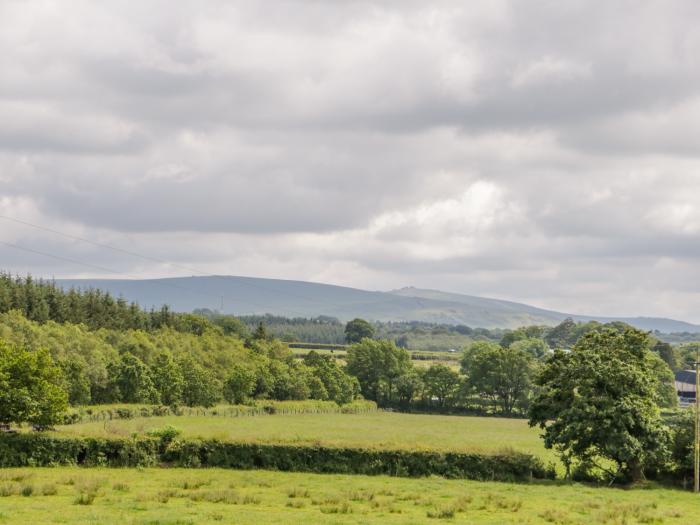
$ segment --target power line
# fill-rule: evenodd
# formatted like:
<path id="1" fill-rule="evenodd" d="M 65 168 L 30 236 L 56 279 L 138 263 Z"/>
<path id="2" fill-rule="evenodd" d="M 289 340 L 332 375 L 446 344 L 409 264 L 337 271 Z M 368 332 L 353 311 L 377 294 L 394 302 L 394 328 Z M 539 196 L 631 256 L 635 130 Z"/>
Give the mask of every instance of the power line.
<path id="1" fill-rule="evenodd" d="M 80 265 L 107 272 L 121 275 L 122 272 L 100 266 L 82 262 L 77 260 L 40 251 L 10 243 L 2 241 L 0 241 L 0 244 L 4 245 L 8 247 L 23 251 L 48 257 L 66 262 Z"/>
<path id="2" fill-rule="evenodd" d="M 152 257 L 109 245 L 97 242 L 50 228 L 14 218 L 0 214 L 0 219 L 6 220 L 27 226 L 47 232 L 76 240 L 90 244 L 98 247 L 105 248 L 129 255 L 160 263 L 171 264 L 167 261 Z M 177 266 L 179 265 L 172 264 L 172 266 Z"/>
<path id="3" fill-rule="evenodd" d="M 83 262 L 78 260 L 49 253 L 2 241 L 0 241 L 0 244 L 15 249 L 31 253 L 40 255 L 58 260 L 87 267 L 94 269 L 119 275 L 121 276 L 132 277 L 131 275 L 112 269 L 101 266 Z M 163 286 L 168 286 L 192 293 L 214 297 L 219 300 L 221 296 L 218 296 L 197 290 L 195 290 L 180 286 L 176 284 L 157 280 L 149 280 L 149 282 Z"/>
<path id="4" fill-rule="evenodd" d="M 50 233 L 82 242 L 149 261 L 167 265 L 187 271 L 188 273 L 225 280 L 225 277 L 201 271 L 192 267 L 178 264 L 173 262 L 103 243 L 98 242 L 41 225 L 0 214 L 0 219 L 2 219 Z M 85 266 L 122 275 L 126 275 L 121 272 L 93 265 L 72 259 L 63 258 L 42 252 L 34 251 L 39 254 Z M 303 300 L 315 304 L 319 304 L 316 300 L 283 290 L 277 290 L 276 293 Z M 248 281 L 243 277 L 238 283 L 269 294 L 271 291 L 265 287 Z M 287 308 L 287 310 L 303 317 L 307 317 L 306 313 Z M 254 301 L 247 301 L 264 309 L 263 305 Z M 191 292 L 214 296 L 205 292 L 190 290 Z M 224 295 L 217 295 L 217 300 L 221 300 Z M 165 285 L 166 283 L 158 280 L 151 280 Z M 16 245 L 10 245 L 19 249 L 24 249 Z M 167 283 L 174 287 L 179 287 L 171 283 Z"/>

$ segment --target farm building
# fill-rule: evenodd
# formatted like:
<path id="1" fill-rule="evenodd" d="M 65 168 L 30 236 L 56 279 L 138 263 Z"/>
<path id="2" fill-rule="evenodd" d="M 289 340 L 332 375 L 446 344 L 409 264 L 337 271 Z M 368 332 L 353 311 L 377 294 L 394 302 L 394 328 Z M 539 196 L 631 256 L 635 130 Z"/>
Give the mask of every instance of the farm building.
<path id="1" fill-rule="evenodd" d="M 677 392 L 680 406 L 685 407 L 695 403 L 696 395 L 695 372 L 694 370 L 683 370 L 675 373 L 675 388 Z"/>

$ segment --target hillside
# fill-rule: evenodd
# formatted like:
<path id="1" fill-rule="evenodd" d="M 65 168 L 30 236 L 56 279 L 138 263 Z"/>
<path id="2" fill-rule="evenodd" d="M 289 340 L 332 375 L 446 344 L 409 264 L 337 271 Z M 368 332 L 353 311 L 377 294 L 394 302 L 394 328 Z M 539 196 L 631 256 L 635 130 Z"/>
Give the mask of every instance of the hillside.
<path id="1" fill-rule="evenodd" d="M 492 314 L 497 311 L 503 317 L 543 319 L 542 324 L 555 324 L 568 317 L 581 322 L 595 321 L 606 322 L 622 321 L 643 330 L 657 330 L 664 333 L 689 332 L 694 333 L 700 332 L 700 325 L 666 318 L 650 317 L 610 317 L 572 314 L 543 309 L 521 303 L 439 291 L 407 287 L 399 290 L 394 290 L 388 293 L 409 297 L 418 297 L 433 300 L 456 302 L 472 307 L 476 310 L 487 311 Z M 489 328 L 489 325 L 471 325 Z M 525 322 L 518 325 L 519 326 L 530 324 L 530 322 Z M 505 328 L 508 325 L 497 325 Z M 550 318 L 550 322 L 543 321 Z"/>
<path id="2" fill-rule="evenodd" d="M 99 288 L 149 308 L 167 304 L 177 311 L 191 311 L 197 308 L 210 308 L 233 314 L 270 314 L 294 317 L 334 316 L 344 321 L 356 317 L 385 321 L 418 321 L 466 325 L 474 327 L 495 328 L 510 328 L 533 324 L 553 325 L 568 317 L 583 321 L 595 319 L 604 322 L 620 320 L 643 329 L 667 332 L 700 332 L 700 326 L 675 320 L 658 318 L 612 318 L 576 315 L 542 309 L 515 302 L 430 290 L 406 288 L 389 292 L 368 291 L 359 289 L 311 282 L 231 276 L 206 276 L 140 280 L 87 279 L 79 280 L 56 280 L 57 284 L 65 288 Z"/>

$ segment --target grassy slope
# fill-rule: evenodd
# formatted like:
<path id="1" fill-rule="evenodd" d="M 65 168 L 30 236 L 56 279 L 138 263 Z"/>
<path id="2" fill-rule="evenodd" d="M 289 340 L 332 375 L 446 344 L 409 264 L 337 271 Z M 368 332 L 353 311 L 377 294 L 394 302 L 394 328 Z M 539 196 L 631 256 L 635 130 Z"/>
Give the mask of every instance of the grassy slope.
<path id="1" fill-rule="evenodd" d="M 529 428 L 526 421 L 518 419 L 403 414 L 387 412 L 361 414 L 323 414 L 283 415 L 236 418 L 222 417 L 175 416 L 88 423 L 57 427 L 60 435 L 86 435 L 108 437 L 122 437 L 170 424 L 182 430 L 184 437 L 200 437 L 234 441 L 319 444 L 332 446 L 369 447 L 400 449 L 428 449 L 495 452 L 509 448 L 534 454 L 547 459 L 553 456 L 544 449 L 537 430 Z"/>
<path id="2" fill-rule="evenodd" d="M 155 469 L 85 469 L 64 467 L 48 469 L 7 469 L 0 472 L 0 523 L 77 524 L 239 524 L 418 524 L 447 521 L 451 523 L 489 524 L 549 523 L 572 524 L 688 524 L 697 522 L 698 498 L 692 494 L 666 489 L 644 490 L 626 490 L 572 486 L 472 482 L 438 479 L 403 479 L 383 477 L 320 475 L 258 471 Z M 76 503 L 82 494 L 83 504 Z"/>

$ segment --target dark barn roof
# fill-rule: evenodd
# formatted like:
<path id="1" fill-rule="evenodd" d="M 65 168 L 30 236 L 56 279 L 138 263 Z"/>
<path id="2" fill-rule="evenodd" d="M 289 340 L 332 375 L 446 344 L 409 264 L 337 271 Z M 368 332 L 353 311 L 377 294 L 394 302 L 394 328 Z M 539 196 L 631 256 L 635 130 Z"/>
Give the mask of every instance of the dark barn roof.
<path id="1" fill-rule="evenodd" d="M 691 370 L 684 370 L 675 372 L 675 381 L 683 383 L 695 384 L 695 371 Z"/>

